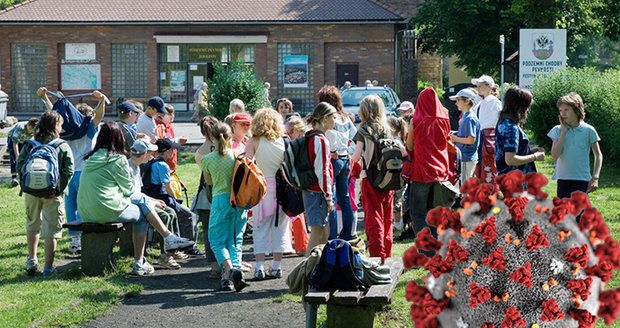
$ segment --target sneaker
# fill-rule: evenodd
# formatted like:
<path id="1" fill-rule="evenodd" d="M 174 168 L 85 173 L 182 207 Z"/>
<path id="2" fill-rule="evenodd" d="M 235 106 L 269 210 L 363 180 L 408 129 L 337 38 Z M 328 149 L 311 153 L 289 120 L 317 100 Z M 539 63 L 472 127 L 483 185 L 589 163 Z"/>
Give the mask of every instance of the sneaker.
<path id="1" fill-rule="evenodd" d="M 171 256 L 176 260 L 184 260 L 190 257 L 184 252 L 182 251 L 175 251 L 171 253 Z"/>
<path id="2" fill-rule="evenodd" d="M 46 267 L 48 268 L 44 268 L 43 272 L 43 276 L 46 277 L 48 277 L 52 275 L 56 272 L 56 268 L 54 267 Z"/>
<path id="3" fill-rule="evenodd" d="M 166 254 L 161 254 L 158 260 L 158 265 L 164 268 L 173 270 L 177 270 L 181 268 L 181 267 L 175 260 L 173 256 L 170 256 Z"/>
<path id="4" fill-rule="evenodd" d="M 279 279 L 282 278 L 282 269 L 270 269 L 269 274 L 269 276 L 275 278 Z"/>
<path id="5" fill-rule="evenodd" d="M 73 255 L 76 255 L 81 254 L 81 239 L 79 238 L 73 238 L 70 245 L 68 249 L 68 252 Z"/>
<path id="6" fill-rule="evenodd" d="M 252 265 L 250 263 L 243 261 L 242 260 L 241 267 L 241 271 L 245 273 L 246 272 L 250 272 L 252 268 Z"/>
<path id="7" fill-rule="evenodd" d="M 221 286 L 220 290 L 225 291 L 231 292 L 235 290 L 234 286 L 232 281 L 228 279 L 223 279 L 225 280 L 221 280 Z"/>
<path id="8" fill-rule="evenodd" d="M 19 182 L 17 178 L 13 178 L 11 181 L 11 187 L 17 187 L 19 184 Z"/>
<path id="9" fill-rule="evenodd" d="M 246 287 L 250 285 L 248 284 L 247 284 L 243 278 L 243 274 L 241 270 L 237 269 L 231 269 L 230 276 L 231 278 L 236 292 L 239 292 Z"/>
<path id="10" fill-rule="evenodd" d="M 255 270 L 254 275 L 254 280 L 264 280 L 266 277 L 265 271 L 261 269 L 257 269 L 259 270 Z"/>
<path id="11" fill-rule="evenodd" d="M 154 272 L 154 268 L 144 259 L 140 261 L 134 261 L 134 262 L 132 270 L 132 274 L 140 276 L 149 275 L 153 273 Z"/>
<path id="12" fill-rule="evenodd" d="M 37 272 L 38 268 L 38 260 L 35 256 L 34 258 L 28 258 L 26 262 L 26 271 L 29 275 L 33 275 Z"/>
<path id="13" fill-rule="evenodd" d="M 195 247 L 189 249 L 184 251 L 186 254 L 192 257 L 203 257 L 205 256 L 205 252 Z"/>
<path id="14" fill-rule="evenodd" d="M 196 243 L 195 242 L 188 239 L 179 237 L 173 234 L 170 235 L 164 238 L 164 251 L 166 252 L 189 247 L 194 245 Z"/>

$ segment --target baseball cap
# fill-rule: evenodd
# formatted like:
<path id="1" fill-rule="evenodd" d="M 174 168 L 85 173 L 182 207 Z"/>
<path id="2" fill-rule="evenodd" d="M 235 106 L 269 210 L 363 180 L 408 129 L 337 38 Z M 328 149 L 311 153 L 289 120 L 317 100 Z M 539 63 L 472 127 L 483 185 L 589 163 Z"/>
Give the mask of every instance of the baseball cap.
<path id="1" fill-rule="evenodd" d="M 159 148 L 157 146 L 144 139 L 136 139 L 130 149 L 131 153 L 136 154 L 143 154 L 147 152 L 148 151 L 155 151 Z"/>
<path id="2" fill-rule="evenodd" d="M 495 86 L 494 79 L 491 77 L 487 75 L 483 75 L 476 79 L 477 78 L 475 78 L 471 80 L 471 83 L 475 85 L 476 85 L 479 83 L 483 83 L 491 87 L 493 87 Z"/>
<path id="3" fill-rule="evenodd" d="M 156 96 L 151 98 L 150 98 L 147 103 L 147 106 L 149 106 L 157 110 L 157 112 L 164 114 L 168 113 L 167 112 L 165 109 L 165 104 L 162 98 Z"/>
<path id="4" fill-rule="evenodd" d="M 246 113 L 237 113 L 233 115 L 232 120 L 235 122 L 246 122 L 251 123 L 252 121 L 252 117 L 250 114 Z"/>
<path id="5" fill-rule="evenodd" d="M 169 139 L 159 139 L 154 143 L 157 147 L 157 151 L 158 153 L 162 153 L 171 149 L 180 149 L 181 145 Z"/>
<path id="6" fill-rule="evenodd" d="M 117 110 L 122 113 L 125 114 L 126 114 L 130 112 L 142 113 L 142 111 L 136 108 L 136 107 L 133 103 L 128 101 L 124 101 L 117 106 Z"/>
<path id="7" fill-rule="evenodd" d="M 461 97 L 470 99 L 473 103 L 477 102 L 479 96 L 474 92 L 471 90 L 467 88 L 463 89 L 461 89 L 457 94 L 449 97 L 450 100 L 455 101 L 456 101 L 457 97 Z"/>
<path id="8" fill-rule="evenodd" d="M 413 110 L 414 108 L 414 106 L 412 102 L 408 101 L 403 101 L 399 106 L 397 109 L 400 111 L 404 111 Z"/>

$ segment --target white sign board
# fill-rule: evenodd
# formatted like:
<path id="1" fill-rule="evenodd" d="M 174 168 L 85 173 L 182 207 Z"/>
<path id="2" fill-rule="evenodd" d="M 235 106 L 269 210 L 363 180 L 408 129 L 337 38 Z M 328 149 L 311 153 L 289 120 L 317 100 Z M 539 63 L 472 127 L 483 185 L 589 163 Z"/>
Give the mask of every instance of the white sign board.
<path id="1" fill-rule="evenodd" d="M 179 62 L 179 56 L 180 50 L 179 46 L 167 46 L 167 62 Z"/>
<path id="2" fill-rule="evenodd" d="M 65 61 L 92 61 L 96 60 L 96 43 L 65 43 Z"/>
<path id="3" fill-rule="evenodd" d="M 541 75 L 546 75 L 566 67 L 566 29 L 520 29 L 520 36 L 519 61 L 519 85 L 524 88 L 531 90 L 535 78 Z"/>

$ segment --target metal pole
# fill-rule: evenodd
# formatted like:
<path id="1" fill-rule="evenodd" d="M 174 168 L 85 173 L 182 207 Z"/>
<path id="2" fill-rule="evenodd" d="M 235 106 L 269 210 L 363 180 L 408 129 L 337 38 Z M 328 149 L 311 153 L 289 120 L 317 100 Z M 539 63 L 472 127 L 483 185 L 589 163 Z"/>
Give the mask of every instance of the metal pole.
<path id="1" fill-rule="evenodd" d="M 499 36 L 499 41 L 501 46 L 501 50 L 500 69 L 500 93 L 503 93 L 504 75 L 504 57 L 505 59 L 504 52 L 505 38 L 503 34 Z"/>

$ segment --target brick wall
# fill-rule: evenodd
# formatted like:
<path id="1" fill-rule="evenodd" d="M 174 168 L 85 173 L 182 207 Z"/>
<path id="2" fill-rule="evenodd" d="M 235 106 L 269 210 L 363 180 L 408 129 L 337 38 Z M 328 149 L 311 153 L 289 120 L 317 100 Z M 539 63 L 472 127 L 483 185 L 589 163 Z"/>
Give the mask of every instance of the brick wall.
<path id="1" fill-rule="evenodd" d="M 268 42 L 264 44 L 257 44 L 255 48 L 255 68 L 258 76 L 272 83 L 271 96 L 277 96 L 277 47 L 277 43 L 309 42 L 314 44 L 314 84 L 312 88 L 316 91 L 325 83 L 335 83 L 335 65 L 339 62 L 358 62 L 360 66 L 360 79 L 377 79 L 381 82 L 393 86 L 393 49 L 394 25 L 388 24 L 360 25 L 350 24 L 306 25 L 251 25 L 229 26 L 223 25 L 201 26 L 27 26 L 0 26 L 0 40 L 4 41 L 0 49 L 0 81 L 4 91 L 11 95 L 12 89 L 10 56 L 11 49 L 10 44 L 18 42 L 26 43 L 31 42 L 47 43 L 48 49 L 47 59 L 48 73 L 48 88 L 57 90 L 59 77 L 58 66 L 64 56 L 64 43 L 96 43 L 96 54 L 102 70 L 102 91 L 106 94 L 111 94 L 111 43 L 146 43 L 148 76 L 147 89 L 149 95 L 159 94 L 159 71 L 158 48 L 153 35 L 158 34 L 228 34 L 259 33 L 268 35 Z M 10 102 L 9 111 L 13 110 Z"/>

